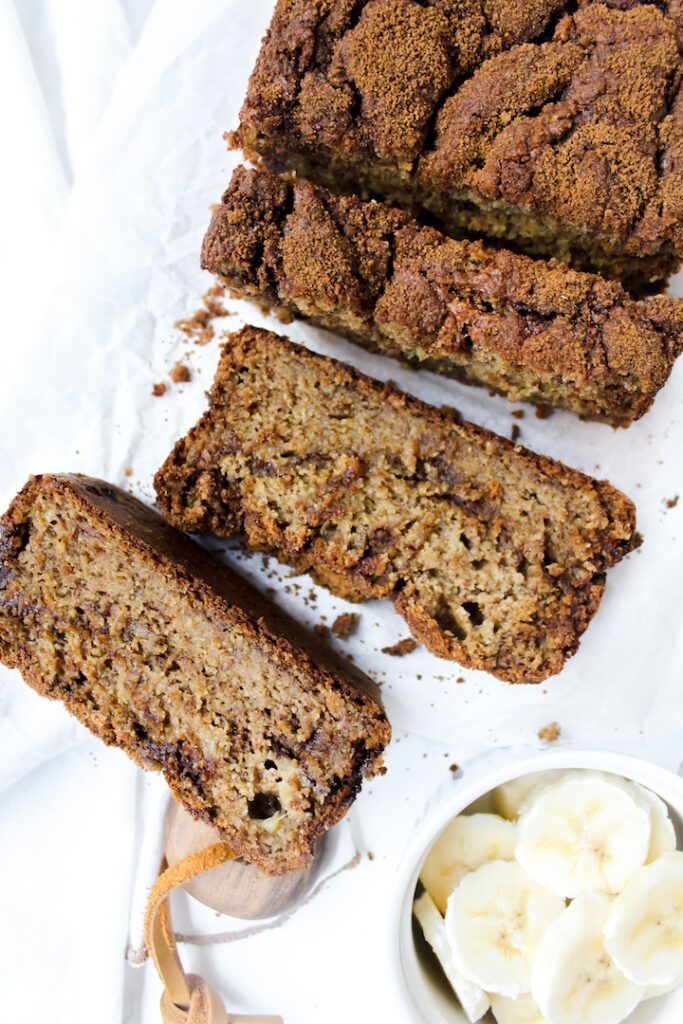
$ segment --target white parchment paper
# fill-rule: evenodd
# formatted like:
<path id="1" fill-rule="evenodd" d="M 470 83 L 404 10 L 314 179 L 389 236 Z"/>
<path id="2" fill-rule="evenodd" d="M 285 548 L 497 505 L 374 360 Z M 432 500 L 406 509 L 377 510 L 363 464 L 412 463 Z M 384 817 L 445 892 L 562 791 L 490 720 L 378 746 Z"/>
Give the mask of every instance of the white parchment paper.
<path id="1" fill-rule="evenodd" d="M 381 918 L 390 897 L 393 871 L 420 809 L 452 764 L 506 747 L 541 746 L 536 732 L 552 720 L 561 724 L 561 743 L 630 750 L 676 769 L 683 758 L 683 596 L 681 544 L 683 540 L 683 367 L 679 365 L 647 417 L 621 432 L 559 413 L 541 422 L 527 406 L 523 420 L 512 420 L 509 402 L 426 373 L 416 373 L 301 322 L 283 327 L 248 304 L 230 301 L 226 330 L 248 322 L 282 331 L 308 347 L 343 359 L 436 404 L 454 405 L 465 417 L 507 435 L 518 422 L 522 444 L 610 481 L 634 499 L 644 546 L 610 572 L 605 598 L 578 651 L 560 675 L 538 686 L 512 686 L 418 651 L 400 659 L 380 651 L 409 633 L 387 601 L 351 606 L 270 560 L 246 556 L 232 544 L 207 539 L 208 547 L 252 579 L 306 625 L 332 621 L 340 611 L 359 611 L 360 625 L 353 638 L 331 641 L 380 683 L 395 736 L 386 777 L 373 782 L 349 815 L 360 849 L 375 849 L 376 857 L 339 879 L 285 928 L 234 946 L 188 953 L 189 965 L 207 974 L 235 1008 L 288 1012 L 290 1022 L 390 1019 L 385 1009 L 402 1012 L 383 968 Z M 36 299 L 3 347 L 0 502 L 3 508 L 32 471 L 79 471 L 103 477 L 152 502 L 151 478 L 177 439 L 200 416 L 218 359 L 218 339 L 203 347 L 190 344 L 173 322 L 193 312 L 213 280 L 197 268 L 201 239 L 238 156 L 226 151 L 222 131 L 235 127 L 248 78 L 272 10 L 270 2 L 156 0 L 130 53 L 124 46 L 116 74 L 108 65 L 109 100 L 98 118 L 87 109 L 70 133 L 73 176 L 59 239 L 48 261 L 32 251 L 21 275 Z M 27 807 L 52 792 L 48 758 L 71 780 L 57 795 L 69 807 L 81 791 L 64 765 L 80 751 L 99 750 L 60 707 L 37 699 L 16 674 L 0 668 L 0 789 L 13 786 Z M 140 808 L 146 785 L 115 751 L 106 754 L 137 794 L 124 816 L 132 841 L 111 882 L 127 912 L 145 820 Z M 107 1020 L 155 1020 L 159 985 L 145 969 L 124 981 L 123 960 L 107 974 L 120 997 Z M 291 970 L 282 963 L 283 951 L 296 949 L 311 962 L 306 991 L 291 983 Z M 353 986 L 336 987 L 339 963 L 358 980 L 368 1010 L 358 1011 Z M 192 381 L 171 386 L 168 372 L 178 358 L 191 368 Z M 24 843 L 36 837 L 28 814 L 21 827 Z M 153 384 L 164 379 L 170 386 L 163 398 L 152 397 Z M 312 935 L 325 922 L 324 951 Z M 82 81 L 73 101 L 83 104 Z M 683 295 L 679 279 L 670 291 Z"/>

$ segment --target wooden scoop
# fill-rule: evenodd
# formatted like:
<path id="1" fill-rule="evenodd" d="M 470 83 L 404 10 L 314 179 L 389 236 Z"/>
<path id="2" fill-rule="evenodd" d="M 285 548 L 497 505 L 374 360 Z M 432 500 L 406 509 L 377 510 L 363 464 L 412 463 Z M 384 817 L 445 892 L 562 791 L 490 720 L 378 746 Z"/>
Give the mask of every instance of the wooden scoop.
<path id="1" fill-rule="evenodd" d="M 241 919 L 256 920 L 270 917 L 283 912 L 298 903 L 311 887 L 315 878 L 324 840 L 317 843 L 314 863 L 305 868 L 276 877 L 268 876 L 252 865 L 238 858 L 216 866 L 183 883 L 183 888 L 195 899 L 216 911 Z M 186 857 L 221 841 L 221 836 L 214 828 L 196 820 L 175 801 L 170 801 L 164 825 L 165 835 L 165 851 L 168 864 L 172 866 Z"/>

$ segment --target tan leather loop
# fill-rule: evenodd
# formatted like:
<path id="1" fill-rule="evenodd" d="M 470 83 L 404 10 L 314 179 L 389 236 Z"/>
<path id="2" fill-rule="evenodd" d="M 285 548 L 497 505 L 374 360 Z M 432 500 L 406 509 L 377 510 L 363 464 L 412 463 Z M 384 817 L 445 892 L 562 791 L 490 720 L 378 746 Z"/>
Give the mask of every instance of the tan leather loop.
<path id="1" fill-rule="evenodd" d="M 223 1024 L 227 1024 L 228 1018 L 225 1008 L 220 998 L 200 976 L 187 974 L 186 978 L 190 991 L 190 1001 L 187 1009 L 182 1009 L 170 1001 L 168 990 L 164 991 L 161 1001 L 161 1011 L 164 1024 Z"/>
<path id="2" fill-rule="evenodd" d="M 199 976 L 185 974 L 178 954 L 168 901 L 168 895 L 172 889 L 202 872 L 237 857 L 226 842 L 219 842 L 187 857 L 169 868 L 164 858 L 159 876 L 151 891 L 145 914 L 145 936 L 147 947 L 165 988 L 161 1001 L 161 1013 L 164 1024 L 260 1024 L 284 1024 L 282 1018 L 270 1016 L 228 1015 L 220 996 Z"/>

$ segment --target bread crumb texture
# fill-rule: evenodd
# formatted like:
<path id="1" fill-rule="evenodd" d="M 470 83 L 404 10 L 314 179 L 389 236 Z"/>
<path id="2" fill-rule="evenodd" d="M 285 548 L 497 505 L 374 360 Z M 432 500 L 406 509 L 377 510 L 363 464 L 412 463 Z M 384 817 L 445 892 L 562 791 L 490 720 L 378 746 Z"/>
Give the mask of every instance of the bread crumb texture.
<path id="1" fill-rule="evenodd" d="M 84 477 L 46 476 L 31 478 L 0 523 L 0 660 L 21 670 L 26 681 L 41 694 L 62 701 L 69 711 L 105 742 L 123 748 L 140 766 L 162 770 L 175 796 L 194 815 L 213 825 L 241 856 L 275 875 L 311 861 L 315 840 L 347 811 L 364 777 L 381 771 L 381 753 L 389 737 L 389 726 L 362 673 L 316 646 L 315 659 L 295 642 L 297 628 L 242 581 L 164 523 L 162 518 L 119 489 Z M 276 632 L 265 621 L 281 625 Z"/>
<path id="2" fill-rule="evenodd" d="M 538 731 L 538 738 L 542 741 L 548 743 L 556 741 L 561 736 L 561 729 L 559 725 L 555 720 Z"/>
<path id="3" fill-rule="evenodd" d="M 357 628 L 359 617 L 357 613 L 342 613 L 336 617 L 331 627 L 332 633 L 339 638 L 344 639 L 354 634 Z"/>
<path id="4" fill-rule="evenodd" d="M 392 645 L 388 646 L 382 648 L 382 653 L 392 656 L 401 657 L 414 651 L 418 648 L 418 645 L 414 639 L 410 638 L 405 638 Z"/>
<path id="5" fill-rule="evenodd" d="M 191 381 L 191 373 L 188 367 L 180 361 L 177 361 L 170 371 L 169 376 L 174 383 L 179 383 Z"/>
<path id="6" fill-rule="evenodd" d="M 209 410 L 170 455 L 155 477 L 159 508 L 172 523 L 190 532 L 212 531 L 222 536 L 240 534 L 252 548 L 271 551 L 346 599 L 390 598 L 416 639 L 434 653 L 515 681 L 537 681 L 559 671 L 600 604 L 607 568 L 637 545 L 633 503 L 610 485 L 577 472 L 431 407 L 342 363 L 316 355 L 269 332 L 247 326 L 226 341 L 209 399 Z"/>

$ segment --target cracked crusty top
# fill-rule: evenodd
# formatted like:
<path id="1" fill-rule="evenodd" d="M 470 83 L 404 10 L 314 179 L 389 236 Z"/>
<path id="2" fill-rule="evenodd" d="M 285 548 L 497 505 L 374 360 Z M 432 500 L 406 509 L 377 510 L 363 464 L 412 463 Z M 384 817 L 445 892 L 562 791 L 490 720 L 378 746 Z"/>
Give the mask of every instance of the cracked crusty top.
<path id="1" fill-rule="evenodd" d="M 279 0 L 242 108 L 239 139 L 244 144 L 254 132 L 295 137 L 302 146 L 322 144 L 353 159 L 380 162 L 438 188 L 465 189 L 622 239 L 625 250 L 638 255 L 657 251 L 664 245 L 683 244 L 683 101 L 680 88 L 683 46 L 683 5 L 680 0 L 591 2 L 564 0 Z"/>
<path id="2" fill-rule="evenodd" d="M 467 343 L 465 333 L 455 329 L 460 321 L 483 348 L 513 362 L 525 363 L 541 373 L 558 372 L 577 381 L 598 380 L 621 374 L 639 379 L 641 388 L 657 390 L 666 380 L 683 341 L 683 301 L 656 295 L 636 303 L 621 285 L 595 274 L 573 271 L 557 261 L 538 260 L 478 243 L 447 238 L 431 227 L 420 226 L 409 213 L 385 205 L 337 195 L 304 181 L 287 182 L 267 172 L 237 167 L 220 206 L 216 208 L 202 248 L 202 267 L 255 285 L 270 302 L 286 305 L 292 297 L 331 310 L 343 307 L 358 317 L 396 323 L 415 331 L 424 347 L 435 346 L 442 355 Z"/>

